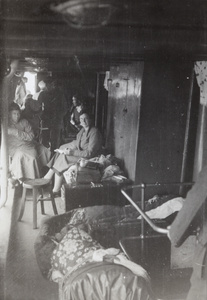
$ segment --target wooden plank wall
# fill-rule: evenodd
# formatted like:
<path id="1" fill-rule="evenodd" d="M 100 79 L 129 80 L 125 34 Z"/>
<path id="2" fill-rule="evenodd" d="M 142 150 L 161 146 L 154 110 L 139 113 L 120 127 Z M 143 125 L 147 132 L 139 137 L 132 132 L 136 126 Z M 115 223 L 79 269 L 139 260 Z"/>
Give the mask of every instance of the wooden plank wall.
<path id="1" fill-rule="evenodd" d="M 177 182 L 181 181 L 181 174 L 183 159 L 184 144 L 186 132 L 186 124 L 188 116 L 188 109 L 189 101 L 192 101 L 190 116 L 189 134 L 187 148 L 187 167 L 185 171 L 185 180 L 191 181 L 193 172 L 194 157 L 199 103 L 199 93 L 195 93 L 196 86 L 193 82 L 193 88 L 192 99 L 190 100 L 190 89 L 193 79 L 193 62 L 184 62 L 180 61 L 168 62 L 169 61 L 155 62 L 141 62 L 111 67 L 110 72 L 110 80 L 108 104 L 107 127 L 107 140 L 106 145 L 108 150 L 117 157 L 122 159 L 124 163 L 127 176 L 136 183 Z"/>
<path id="2" fill-rule="evenodd" d="M 108 108 L 107 131 L 106 146 L 108 151 L 109 151 L 117 157 L 123 160 L 126 173 L 131 180 L 135 180 L 137 151 L 137 147 L 139 126 L 139 119 L 141 92 L 141 87 L 144 62 L 138 62 L 133 64 L 111 67 L 110 72 L 109 90 L 108 99 Z"/>
<path id="3" fill-rule="evenodd" d="M 190 93 L 191 81 L 194 80 L 193 75 L 193 62 L 185 62 L 179 61 L 169 62 L 145 62 L 142 91 L 139 138 L 137 155 L 136 178 L 136 183 L 144 182 L 144 183 L 167 182 L 180 182 L 183 159 L 184 143 L 186 131 L 186 124 L 188 115 L 188 107 L 190 99 Z M 184 180 L 191 181 L 192 177 L 194 161 L 194 156 L 196 140 L 196 133 L 198 116 L 199 98 L 199 94 L 193 92 L 190 119 L 190 129 L 187 150 L 187 166 L 185 173 Z M 175 191 L 173 187 L 171 191 L 173 193 Z M 197 88 L 193 85 L 193 89 Z"/>

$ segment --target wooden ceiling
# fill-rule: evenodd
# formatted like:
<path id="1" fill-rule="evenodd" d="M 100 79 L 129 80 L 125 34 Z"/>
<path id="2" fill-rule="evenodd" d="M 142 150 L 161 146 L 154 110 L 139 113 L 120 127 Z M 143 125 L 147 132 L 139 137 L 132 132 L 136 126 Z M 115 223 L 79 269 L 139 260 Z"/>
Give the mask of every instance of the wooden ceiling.
<path id="1" fill-rule="evenodd" d="M 62 69 L 74 66 L 75 57 L 78 57 L 79 61 L 84 68 L 94 70 L 102 70 L 107 69 L 110 64 L 114 63 L 127 62 L 139 59 L 185 59 L 195 60 L 207 59 L 207 0 L 117 0 L 121 8 L 112 17 L 110 21 L 106 26 L 94 29 L 76 29 L 69 26 L 63 19 L 61 15 L 53 12 L 50 8 L 51 3 L 59 2 L 56 0 L 4 0 L 1 2 L 2 8 L 2 23 L 1 36 L 2 46 L 7 56 L 24 59 L 24 57 L 37 57 L 48 58 L 52 63 L 54 68 Z"/>

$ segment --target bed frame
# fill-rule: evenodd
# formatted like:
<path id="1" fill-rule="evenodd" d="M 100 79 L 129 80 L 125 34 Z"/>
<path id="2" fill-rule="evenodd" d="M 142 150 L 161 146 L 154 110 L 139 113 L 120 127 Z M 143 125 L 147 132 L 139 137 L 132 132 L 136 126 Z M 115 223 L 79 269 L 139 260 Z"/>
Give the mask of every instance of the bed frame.
<path id="1" fill-rule="evenodd" d="M 137 185 L 128 186 L 121 189 L 121 192 L 124 196 L 131 204 L 141 215 L 141 231 L 140 235 L 134 236 L 128 236 L 123 238 L 119 240 L 119 244 L 122 250 L 129 259 L 137 263 L 141 263 L 145 268 L 153 273 L 155 269 L 158 270 L 162 273 L 167 270 L 167 273 L 170 269 L 171 253 L 171 245 L 170 241 L 168 237 L 168 228 L 159 227 L 159 223 L 152 220 L 145 212 L 145 204 L 147 199 L 150 199 L 146 195 L 147 190 L 151 188 L 158 188 L 166 186 L 180 189 L 178 195 L 184 197 L 189 189 L 193 184 L 193 182 L 189 182 L 187 183 L 150 183 L 146 184 L 142 183 Z M 140 191 L 141 195 L 139 204 L 132 199 L 131 195 L 137 195 L 136 190 Z M 153 230 L 151 234 L 146 230 L 146 222 Z"/>
<path id="2" fill-rule="evenodd" d="M 147 188 L 152 187 L 169 186 L 173 187 L 173 186 L 181 188 L 179 190 L 179 194 L 182 195 L 184 190 L 183 187 L 190 187 L 195 183 L 191 182 L 187 182 L 189 183 L 149 183 L 147 184 L 143 183 L 136 185 L 127 186 L 122 188 L 121 192 L 125 197 L 141 215 L 141 233 L 140 237 L 143 238 L 145 237 L 145 221 L 150 225 L 153 230 L 159 233 L 164 234 L 168 234 L 168 229 L 164 229 L 160 227 L 157 226 L 148 216 L 145 212 L 145 203 L 146 199 L 145 194 Z M 130 190 L 133 191 L 136 189 L 140 189 L 141 195 L 141 209 L 138 205 L 129 195 L 126 191 Z"/>
<path id="3" fill-rule="evenodd" d="M 143 266 L 149 272 L 152 279 L 152 286 L 155 293 L 161 297 L 165 294 L 168 289 L 168 282 L 172 282 L 173 280 L 177 280 L 177 276 L 182 274 L 182 279 L 188 283 L 191 272 L 191 268 L 174 270 L 171 269 L 171 244 L 168 235 L 168 229 L 160 227 L 145 213 L 145 202 L 150 198 L 146 196 L 148 189 L 167 186 L 171 188 L 178 188 L 179 190 L 178 196 L 185 197 L 187 192 L 194 183 L 193 182 L 181 183 L 150 183 L 146 184 L 142 183 L 137 185 L 128 186 L 121 189 L 121 192 L 124 196 L 141 215 L 141 234 L 138 236 L 128 236 L 119 240 L 119 244 L 122 250 L 129 259 Z M 130 195 L 137 195 L 135 190 L 139 190 L 141 194 L 141 200 L 138 205 Z M 146 230 L 146 221 L 153 230 L 151 234 Z"/>

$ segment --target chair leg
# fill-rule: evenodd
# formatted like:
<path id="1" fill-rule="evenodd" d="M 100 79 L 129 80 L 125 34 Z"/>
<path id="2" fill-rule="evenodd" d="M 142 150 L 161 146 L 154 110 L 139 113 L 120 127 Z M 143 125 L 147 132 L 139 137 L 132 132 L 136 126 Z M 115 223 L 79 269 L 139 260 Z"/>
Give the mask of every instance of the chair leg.
<path id="1" fill-rule="evenodd" d="M 37 227 L 37 188 L 33 187 L 33 229 L 36 229 Z"/>
<path id="2" fill-rule="evenodd" d="M 22 197 L 21 200 L 21 204 L 20 213 L 18 219 L 18 221 L 21 221 L 22 217 L 24 213 L 25 208 L 26 196 L 26 189 L 27 188 L 23 187 Z"/>
<path id="3" fill-rule="evenodd" d="M 56 216 L 58 214 L 56 205 L 55 200 L 55 199 L 52 195 L 51 200 L 52 204 L 54 213 Z"/>
<path id="4" fill-rule="evenodd" d="M 39 199 L 41 206 L 41 212 L 44 216 L 45 215 L 44 204 L 44 200 L 42 200 L 43 198 L 43 189 L 41 189 L 41 191 Z"/>
<path id="5" fill-rule="evenodd" d="M 50 187 L 51 200 L 54 213 L 56 216 L 58 214 L 56 205 L 54 196 L 52 191 L 52 187 Z"/>

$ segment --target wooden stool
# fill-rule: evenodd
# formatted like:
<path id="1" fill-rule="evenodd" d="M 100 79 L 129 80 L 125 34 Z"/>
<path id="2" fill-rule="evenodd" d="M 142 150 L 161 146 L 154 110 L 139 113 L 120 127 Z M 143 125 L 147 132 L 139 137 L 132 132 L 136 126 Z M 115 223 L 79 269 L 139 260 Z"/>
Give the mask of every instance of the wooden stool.
<path id="1" fill-rule="evenodd" d="M 20 214 L 18 220 L 19 221 L 21 220 L 25 209 L 26 193 L 27 189 L 32 189 L 33 193 L 33 229 L 37 229 L 37 202 L 40 201 L 41 205 L 41 210 L 42 214 L 45 214 L 44 207 L 44 201 L 51 201 L 53 206 L 54 214 L 58 214 L 52 190 L 51 182 L 47 179 L 42 178 L 40 179 L 33 179 L 25 180 L 23 183 L 23 191 L 21 201 L 21 207 Z M 52 197 L 43 197 L 43 188 L 48 186 L 49 188 L 49 192 L 51 196 Z M 38 190 L 41 189 L 40 196 L 39 198 L 38 196 Z"/>

